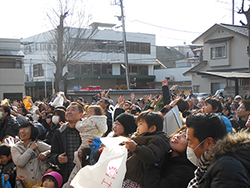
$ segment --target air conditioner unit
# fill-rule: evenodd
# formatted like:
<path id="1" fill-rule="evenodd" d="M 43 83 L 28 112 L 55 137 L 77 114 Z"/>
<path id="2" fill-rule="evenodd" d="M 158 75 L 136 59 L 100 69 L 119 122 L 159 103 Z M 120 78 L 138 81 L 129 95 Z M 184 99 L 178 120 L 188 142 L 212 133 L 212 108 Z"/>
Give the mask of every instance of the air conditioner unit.
<path id="1" fill-rule="evenodd" d="M 172 75 L 168 75 L 164 77 L 170 81 L 174 81 L 174 76 Z"/>

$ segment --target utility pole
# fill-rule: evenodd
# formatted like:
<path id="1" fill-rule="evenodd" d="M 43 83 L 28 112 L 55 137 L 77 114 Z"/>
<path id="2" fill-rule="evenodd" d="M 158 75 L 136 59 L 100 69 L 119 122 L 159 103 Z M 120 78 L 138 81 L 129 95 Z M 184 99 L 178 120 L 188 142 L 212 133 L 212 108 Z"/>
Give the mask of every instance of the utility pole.
<path id="1" fill-rule="evenodd" d="M 250 42 L 250 9 L 249 7 L 247 11 L 244 10 L 244 0 L 242 0 L 242 6 L 238 13 L 240 14 L 244 14 L 246 16 L 248 29 L 248 42 L 247 51 L 249 63 L 249 74 L 250 72 L 250 52 L 249 48 Z"/>
<path id="2" fill-rule="evenodd" d="M 232 0 L 232 25 L 234 25 L 234 0 Z"/>
<path id="3" fill-rule="evenodd" d="M 124 58 L 126 69 L 125 68 L 126 76 L 127 89 L 130 89 L 130 81 L 129 72 L 128 57 L 126 45 L 126 39 L 125 24 L 124 16 L 123 7 L 123 0 L 120 0 L 121 14 L 122 24 L 123 32 L 123 36 L 124 52 Z"/>

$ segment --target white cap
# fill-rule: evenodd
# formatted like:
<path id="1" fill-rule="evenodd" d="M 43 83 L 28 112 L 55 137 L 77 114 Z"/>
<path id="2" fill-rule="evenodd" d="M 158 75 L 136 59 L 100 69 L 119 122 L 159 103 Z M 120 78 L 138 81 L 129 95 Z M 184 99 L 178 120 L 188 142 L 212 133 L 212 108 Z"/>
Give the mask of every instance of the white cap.
<path id="1" fill-rule="evenodd" d="M 235 100 L 240 99 L 238 98 L 242 99 L 242 98 L 240 95 L 236 95 L 234 99 Z"/>

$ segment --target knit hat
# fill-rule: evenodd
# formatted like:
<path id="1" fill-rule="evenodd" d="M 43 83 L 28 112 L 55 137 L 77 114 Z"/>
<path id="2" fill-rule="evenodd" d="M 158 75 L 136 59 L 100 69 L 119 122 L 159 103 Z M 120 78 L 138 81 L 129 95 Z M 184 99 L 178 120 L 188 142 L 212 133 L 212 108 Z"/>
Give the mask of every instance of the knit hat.
<path id="1" fill-rule="evenodd" d="M 131 134 L 135 132 L 137 128 L 137 124 L 136 126 L 135 121 L 134 115 L 133 117 L 131 114 L 125 113 L 120 114 L 119 116 L 117 116 L 115 120 L 116 120 L 120 123 L 121 123 L 124 128 L 125 134 L 127 135 Z"/>
<path id="2" fill-rule="evenodd" d="M 56 187 L 60 188 L 63 182 L 63 178 L 62 178 L 61 174 L 55 171 L 52 171 L 52 172 L 45 174 L 42 176 L 42 182 L 43 182 L 45 177 L 49 176 L 53 178 L 52 179 L 55 183 Z"/>

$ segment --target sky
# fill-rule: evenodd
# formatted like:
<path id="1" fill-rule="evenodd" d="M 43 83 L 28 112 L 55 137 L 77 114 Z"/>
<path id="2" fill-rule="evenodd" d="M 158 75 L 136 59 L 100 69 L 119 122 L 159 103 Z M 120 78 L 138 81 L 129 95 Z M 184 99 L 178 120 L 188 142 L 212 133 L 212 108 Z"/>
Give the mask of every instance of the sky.
<path id="1" fill-rule="evenodd" d="M 126 32 L 148 33 L 156 35 L 156 46 L 173 46 L 186 44 L 190 44 L 201 34 L 217 23 L 221 23 L 232 24 L 232 0 L 123 0 L 125 19 L 125 28 Z M 58 10 L 58 0 L 0 0 L 0 22 L 1 26 L 0 33 L 0 38 L 26 38 L 54 28 L 53 27 L 47 15 L 48 14 L 55 19 L 52 9 Z M 116 16 L 121 16 L 121 7 L 117 4 L 119 0 L 60 0 L 67 1 L 74 7 L 75 12 L 70 14 L 66 21 L 67 23 L 71 23 L 70 16 L 76 15 L 77 10 L 85 9 L 85 18 L 88 18 L 88 23 L 96 22 L 113 23 L 120 27 L 121 23 Z M 234 25 L 241 25 L 240 20 L 247 24 L 245 15 L 237 13 L 241 6 L 242 0 L 235 0 Z M 250 4 L 250 0 L 245 0 L 245 11 Z M 71 2 L 75 1 L 74 6 Z"/>

